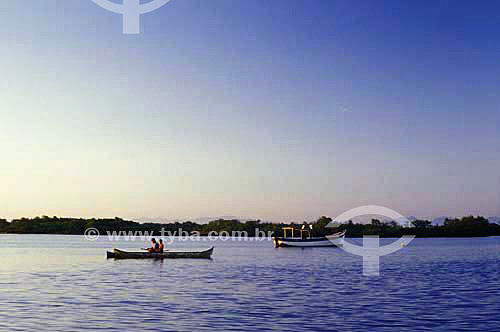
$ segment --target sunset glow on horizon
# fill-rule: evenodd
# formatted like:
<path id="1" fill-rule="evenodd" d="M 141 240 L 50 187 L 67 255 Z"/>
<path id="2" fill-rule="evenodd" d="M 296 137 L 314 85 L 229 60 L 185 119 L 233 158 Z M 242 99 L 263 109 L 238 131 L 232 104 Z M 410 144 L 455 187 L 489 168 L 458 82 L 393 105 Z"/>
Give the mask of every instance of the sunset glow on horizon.
<path id="1" fill-rule="evenodd" d="M 2 49 L 0 53 L 0 152 L 0 218 L 30 217 L 40 215 L 58 216 L 186 219 L 207 216 L 231 216 L 277 220 L 303 221 L 325 215 L 334 217 L 354 207 L 373 204 L 389 207 L 406 216 L 426 217 L 475 215 L 500 216 L 500 61 L 500 3 L 445 2 L 259 0 L 255 1 L 205 0 L 173 0 L 158 10 L 141 17 L 141 35 L 123 35 L 121 16 L 102 9 L 90 0 L 71 1 L 4 1 L 0 6 Z"/>

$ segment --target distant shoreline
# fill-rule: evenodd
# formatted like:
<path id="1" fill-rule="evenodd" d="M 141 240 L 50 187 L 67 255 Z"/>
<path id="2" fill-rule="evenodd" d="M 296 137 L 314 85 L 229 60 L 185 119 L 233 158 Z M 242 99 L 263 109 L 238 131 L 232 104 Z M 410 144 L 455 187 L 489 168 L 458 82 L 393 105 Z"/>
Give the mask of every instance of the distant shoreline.
<path id="1" fill-rule="evenodd" d="M 10 222 L 4 219 L 0 219 L 0 234 L 23 234 L 84 235 L 86 229 L 94 228 L 104 235 L 108 232 L 148 232 L 157 237 L 161 235 L 162 229 L 167 236 L 190 235 L 195 232 L 197 236 L 206 237 L 212 232 L 244 233 L 245 237 L 252 238 L 257 236 L 262 237 L 270 234 L 281 235 L 283 226 L 293 226 L 299 229 L 303 224 L 261 222 L 260 220 L 242 221 L 235 219 L 228 220 L 224 219 L 213 220 L 205 224 L 199 224 L 189 221 L 164 224 L 160 223 L 140 223 L 119 218 L 107 219 L 60 218 L 43 216 L 44 217 L 14 219 Z M 356 224 L 351 221 L 331 227 L 325 227 L 332 223 L 332 219 L 324 216 L 311 224 L 313 236 L 322 236 L 346 229 L 348 238 L 359 238 L 365 235 L 377 235 L 383 238 L 395 238 L 407 235 L 414 235 L 419 238 L 458 238 L 500 236 L 500 225 L 491 223 L 484 217 L 467 216 L 462 218 L 446 219 L 442 225 L 432 225 L 430 221 L 424 220 L 416 220 L 412 222 L 412 227 L 406 227 L 394 222 L 383 222 L 374 218 L 370 224 Z"/>
<path id="2" fill-rule="evenodd" d="M 499 235 L 490 235 L 468 236 L 416 236 L 416 238 L 427 239 L 460 239 L 483 238 L 487 238 L 500 237 L 500 233 Z M 6 233 L 0 232 L 0 235 L 44 235 L 67 236 L 86 236 L 83 234 L 74 234 L 52 233 Z M 397 239 L 402 236 L 386 236 L 380 235 L 379 237 L 382 239 Z M 362 239 L 364 236 L 349 236 L 346 233 L 346 238 L 351 239 Z M 208 238 L 208 235 L 200 235 L 201 238 Z M 160 234 L 156 235 L 152 235 L 152 237 L 160 238 Z M 229 237 L 230 240 L 236 239 L 236 237 Z M 256 238 L 256 236 L 248 236 L 248 238 Z M 270 241 L 273 239 L 269 237 L 265 239 Z M 245 241 L 248 242 L 259 242 L 257 241 Z M 137 237 L 136 240 L 140 240 L 140 237 Z M 174 238 L 181 237 L 179 236 L 174 236 Z"/>

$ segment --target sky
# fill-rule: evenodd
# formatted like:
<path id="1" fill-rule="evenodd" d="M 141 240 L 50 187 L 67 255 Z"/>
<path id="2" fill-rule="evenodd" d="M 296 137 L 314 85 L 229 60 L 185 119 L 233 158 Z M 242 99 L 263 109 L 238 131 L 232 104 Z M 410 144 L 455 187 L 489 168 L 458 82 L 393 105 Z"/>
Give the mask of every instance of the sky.
<path id="1" fill-rule="evenodd" d="M 187 219 L 208 216 L 236 216 L 276 221 L 313 220 L 322 215 L 334 217 L 350 209 L 365 205 L 382 205 L 407 216 L 429 217 L 473 215 L 500 216 L 500 15 L 499 1 L 471 1 L 201 0 L 171 0 L 162 8 L 141 16 L 141 35 L 122 35 L 122 17 L 99 7 L 90 0 L 27 0 L 0 2 L 0 219 L 46 215 L 53 216 Z"/>

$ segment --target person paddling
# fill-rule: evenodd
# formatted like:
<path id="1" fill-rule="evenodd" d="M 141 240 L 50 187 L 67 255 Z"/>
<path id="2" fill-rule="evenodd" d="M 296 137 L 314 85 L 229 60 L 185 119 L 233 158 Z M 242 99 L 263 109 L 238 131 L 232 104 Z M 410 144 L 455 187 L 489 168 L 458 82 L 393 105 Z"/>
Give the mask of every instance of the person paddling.
<path id="1" fill-rule="evenodd" d="M 156 242 L 155 238 L 152 238 L 151 243 L 152 243 L 152 247 L 147 249 L 149 253 L 151 253 L 158 252 L 159 248 L 159 244 Z"/>
<path id="2" fill-rule="evenodd" d="M 158 251 L 159 253 L 163 253 L 164 249 L 164 245 L 162 239 L 159 239 L 159 247 Z"/>

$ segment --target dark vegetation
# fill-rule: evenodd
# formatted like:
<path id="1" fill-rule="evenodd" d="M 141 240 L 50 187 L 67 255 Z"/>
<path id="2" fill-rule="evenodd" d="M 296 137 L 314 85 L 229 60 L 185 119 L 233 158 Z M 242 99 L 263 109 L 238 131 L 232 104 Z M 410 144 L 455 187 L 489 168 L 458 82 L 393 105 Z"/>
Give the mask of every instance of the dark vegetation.
<path id="1" fill-rule="evenodd" d="M 72 234 L 76 235 L 83 234 L 87 228 L 96 228 L 103 234 L 107 231 L 148 231 L 158 235 L 162 228 L 167 232 L 173 234 L 181 229 L 186 232 L 197 232 L 201 235 L 206 235 L 212 231 L 220 232 L 225 231 L 230 232 L 247 232 L 248 236 L 255 236 L 256 230 L 267 233 L 272 232 L 276 235 L 282 235 L 281 227 L 291 225 L 282 223 L 272 223 L 262 222 L 258 220 L 254 221 L 225 220 L 221 219 L 212 221 L 206 224 L 199 224 L 188 221 L 180 223 L 140 223 L 119 218 L 109 219 L 86 219 L 64 218 L 42 216 L 30 219 L 26 218 L 16 219 L 9 222 L 4 219 L 0 219 L 0 233 L 31 234 Z M 327 217 L 320 217 L 313 225 L 313 236 L 319 236 L 341 231 L 347 229 L 347 237 L 361 237 L 365 235 L 378 235 L 382 237 L 399 237 L 403 235 L 415 235 L 419 237 L 472 237 L 500 235 L 500 225 L 489 223 L 487 218 L 468 216 L 458 219 L 446 219 L 443 225 L 435 226 L 426 220 L 417 220 L 412 223 L 414 227 L 403 227 L 394 222 L 383 222 L 374 218 L 370 224 L 356 224 L 351 221 L 345 224 L 339 224 L 332 228 L 324 227 L 333 220 Z M 298 229 L 301 224 L 294 224 Z"/>
<path id="2" fill-rule="evenodd" d="M 364 235 L 379 235 L 382 237 L 399 237 L 405 235 L 415 235 L 418 237 L 472 237 L 495 236 L 500 235 L 500 225 L 488 222 L 487 218 L 481 217 L 466 216 L 459 219 L 446 219 L 442 225 L 432 225 L 430 221 L 424 220 L 416 220 L 412 222 L 413 227 L 403 227 L 394 222 L 384 223 L 376 219 L 372 220 L 371 224 L 354 224 L 351 222 L 339 226 L 339 229 L 347 229 L 347 234 L 351 237 L 360 237 Z"/>

